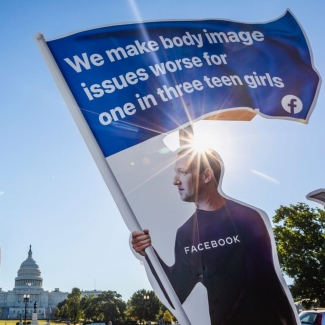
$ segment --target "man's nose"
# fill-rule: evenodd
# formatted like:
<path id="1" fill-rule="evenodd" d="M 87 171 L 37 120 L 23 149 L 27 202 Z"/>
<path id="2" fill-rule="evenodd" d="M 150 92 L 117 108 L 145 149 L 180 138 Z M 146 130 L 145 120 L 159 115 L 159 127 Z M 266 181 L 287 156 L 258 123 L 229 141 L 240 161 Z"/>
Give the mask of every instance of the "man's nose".
<path id="1" fill-rule="evenodd" d="M 173 181 L 173 185 L 179 185 L 181 183 L 178 177 L 178 175 L 175 175 Z"/>

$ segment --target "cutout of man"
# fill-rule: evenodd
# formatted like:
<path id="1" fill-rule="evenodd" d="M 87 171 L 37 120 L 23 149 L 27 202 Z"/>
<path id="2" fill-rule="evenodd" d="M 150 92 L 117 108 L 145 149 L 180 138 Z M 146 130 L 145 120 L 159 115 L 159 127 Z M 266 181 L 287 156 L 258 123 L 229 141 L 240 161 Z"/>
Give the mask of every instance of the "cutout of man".
<path id="1" fill-rule="evenodd" d="M 296 317 L 275 270 L 272 254 L 270 235 L 260 213 L 252 208 L 225 198 L 218 191 L 222 168 L 217 156 L 211 149 L 201 153 L 188 149 L 184 149 L 179 152 L 175 167 L 175 176 L 172 184 L 177 186 L 181 200 L 188 202 L 194 202 L 196 206 L 196 211 L 177 231 L 175 246 L 175 264 L 169 267 L 158 257 L 181 303 L 185 301 L 197 283 L 200 282 L 207 288 L 211 325 L 237 325 L 241 324 L 286 325 L 297 325 Z M 149 231 L 145 229 L 141 232 L 132 232 L 132 244 L 135 251 L 145 256 L 145 249 L 151 245 Z M 148 258 L 147 261 L 158 282 L 160 282 Z"/>

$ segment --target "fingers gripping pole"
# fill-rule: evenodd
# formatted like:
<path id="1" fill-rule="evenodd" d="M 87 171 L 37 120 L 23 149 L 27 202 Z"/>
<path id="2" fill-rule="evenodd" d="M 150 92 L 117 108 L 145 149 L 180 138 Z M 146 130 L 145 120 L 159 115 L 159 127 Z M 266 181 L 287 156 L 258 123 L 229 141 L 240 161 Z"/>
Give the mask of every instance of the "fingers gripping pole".
<path id="1" fill-rule="evenodd" d="M 128 216 L 129 221 L 128 224 L 129 229 L 136 231 L 143 231 L 120 187 L 102 152 L 89 127 L 83 116 L 79 107 L 53 57 L 51 52 L 48 47 L 43 34 L 38 33 L 33 37 L 42 55 L 71 114 L 95 162 L 103 178 L 113 197 L 120 212 L 124 216 Z M 191 325 L 189 320 L 174 290 L 167 277 L 151 246 L 146 251 L 146 252 L 166 291 L 168 294 L 171 301 L 178 313 L 179 320 L 182 325 Z"/>

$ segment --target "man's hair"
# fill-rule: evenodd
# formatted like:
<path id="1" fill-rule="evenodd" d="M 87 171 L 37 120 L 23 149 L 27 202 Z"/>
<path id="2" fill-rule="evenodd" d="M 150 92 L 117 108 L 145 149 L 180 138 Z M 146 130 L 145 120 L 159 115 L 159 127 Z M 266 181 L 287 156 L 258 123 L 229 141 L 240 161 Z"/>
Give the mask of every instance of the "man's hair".
<path id="1" fill-rule="evenodd" d="M 221 175 L 221 164 L 218 157 L 216 156 L 215 152 L 211 149 L 207 149 L 201 152 L 197 151 L 193 151 L 192 149 L 186 148 L 182 149 L 178 152 L 178 156 L 188 155 L 191 156 L 191 164 L 195 164 L 198 168 L 198 173 L 200 174 L 204 172 L 207 168 L 209 168 L 213 171 L 214 175 L 214 184 L 217 188 L 219 183 Z"/>

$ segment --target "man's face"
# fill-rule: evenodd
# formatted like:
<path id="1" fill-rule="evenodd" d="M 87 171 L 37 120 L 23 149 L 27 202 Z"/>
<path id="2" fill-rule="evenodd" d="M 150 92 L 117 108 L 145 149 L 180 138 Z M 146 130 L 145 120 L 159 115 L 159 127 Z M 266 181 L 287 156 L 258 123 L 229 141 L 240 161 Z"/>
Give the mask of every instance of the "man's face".
<path id="1" fill-rule="evenodd" d="M 178 156 L 177 160 L 175 164 L 175 174 L 173 184 L 177 186 L 180 196 L 181 200 L 188 202 L 196 202 L 197 194 L 199 190 L 201 183 L 199 176 L 197 172 L 196 163 L 192 161 L 192 157 L 189 155 L 184 155 L 182 156 Z"/>

